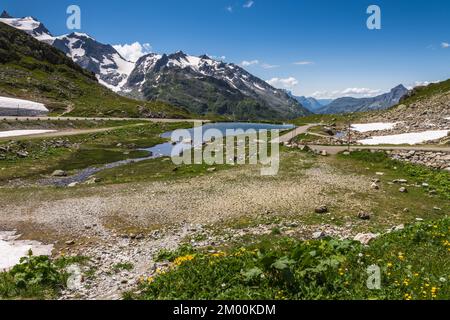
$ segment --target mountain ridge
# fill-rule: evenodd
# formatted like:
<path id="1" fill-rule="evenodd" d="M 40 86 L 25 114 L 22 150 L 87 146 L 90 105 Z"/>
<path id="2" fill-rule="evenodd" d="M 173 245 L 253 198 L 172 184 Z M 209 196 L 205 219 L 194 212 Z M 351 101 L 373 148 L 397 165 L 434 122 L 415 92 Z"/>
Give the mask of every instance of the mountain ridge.
<path id="1" fill-rule="evenodd" d="M 398 104 L 403 97 L 408 94 L 409 90 L 402 85 L 398 85 L 392 89 L 387 93 L 379 95 L 375 97 L 365 98 L 343 97 L 332 101 L 332 102 L 323 108 L 316 111 L 320 114 L 337 114 L 359 112 L 373 111 L 380 110 L 384 110 L 389 108 Z"/>
<path id="2" fill-rule="evenodd" d="M 295 118 L 299 116 L 310 114 L 298 102 L 289 96 L 282 90 L 276 89 L 264 81 L 254 76 L 242 68 L 234 64 L 215 60 L 206 55 L 197 57 L 188 55 L 181 51 L 171 54 L 157 54 L 153 53 L 143 56 L 137 61 L 136 66 L 124 87 L 124 92 L 135 98 L 164 101 L 177 106 L 185 106 L 193 112 L 202 114 L 215 113 L 236 117 L 242 119 Z"/>
<path id="3" fill-rule="evenodd" d="M 101 84 L 113 91 L 128 97 L 150 101 L 162 101 L 201 114 L 215 113 L 242 120 L 261 119 L 289 119 L 310 114 L 298 101 L 234 64 L 215 60 L 205 55 L 197 57 L 188 55 L 181 51 L 170 54 L 150 54 L 142 57 L 135 63 L 125 60 L 112 45 L 103 44 L 86 34 L 76 33 L 54 37 L 45 27 L 42 23 L 30 17 L 25 18 L 4 18 L 0 21 L 26 32 L 39 40 L 52 45 L 63 52 L 80 66 L 94 73 Z M 149 58 L 153 64 L 149 65 Z"/>
<path id="4" fill-rule="evenodd" d="M 95 74 L 81 67 L 56 48 L 36 39 L 27 33 L 0 22 L 0 96 L 30 100 L 44 104 L 54 114 L 72 116 L 80 116 L 87 117 L 92 116 L 125 117 L 186 118 L 190 116 L 190 112 L 159 102 L 150 102 L 138 101 L 118 95 L 98 83 Z"/>

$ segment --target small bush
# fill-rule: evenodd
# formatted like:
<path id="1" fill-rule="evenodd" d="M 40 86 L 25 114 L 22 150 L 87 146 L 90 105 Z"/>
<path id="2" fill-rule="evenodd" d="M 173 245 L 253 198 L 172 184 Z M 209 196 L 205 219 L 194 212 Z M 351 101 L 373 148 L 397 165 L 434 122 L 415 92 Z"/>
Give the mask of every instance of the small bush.
<path id="1" fill-rule="evenodd" d="M 13 298 L 50 298 L 56 296 L 58 291 L 65 287 L 68 276 L 63 270 L 67 265 L 66 261 L 53 262 L 48 256 L 33 256 L 31 251 L 28 256 L 21 259 L 19 264 L 14 267 L 8 272 L 0 273 L 0 297 L 8 299 Z"/>

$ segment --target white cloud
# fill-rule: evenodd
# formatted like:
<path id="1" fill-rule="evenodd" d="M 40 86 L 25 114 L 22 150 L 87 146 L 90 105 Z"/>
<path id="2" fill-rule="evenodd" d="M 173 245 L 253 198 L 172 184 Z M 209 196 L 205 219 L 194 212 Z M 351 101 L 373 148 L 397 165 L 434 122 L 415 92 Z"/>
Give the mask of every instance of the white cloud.
<path id="1" fill-rule="evenodd" d="M 416 81 L 413 83 L 407 86 L 407 89 L 410 90 L 414 89 L 416 87 L 428 86 L 428 85 L 436 83 L 441 82 L 441 80 L 436 80 L 438 81 Z"/>
<path id="2" fill-rule="evenodd" d="M 226 6 L 226 10 L 231 13 L 233 12 L 233 7 L 232 6 L 228 6 L 227 8 Z"/>
<path id="3" fill-rule="evenodd" d="M 450 46 L 450 44 L 446 42 L 442 42 L 441 44 L 442 48 L 449 48 Z"/>
<path id="4" fill-rule="evenodd" d="M 208 53 L 207 56 L 214 60 L 219 60 L 221 61 L 226 60 L 226 56 L 221 55 L 223 56 L 209 55 Z"/>
<path id="5" fill-rule="evenodd" d="M 249 61 L 245 60 L 241 62 L 241 65 L 245 67 L 246 67 L 259 64 L 259 60 L 253 60 Z"/>
<path id="6" fill-rule="evenodd" d="M 367 97 L 374 96 L 380 93 L 381 91 L 377 89 L 361 88 L 348 88 L 342 91 L 343 96 L 344 95 L 355 96 L 363 96 Z"/>
<path id="7" fill-rule="evenodd" d="M 295 86 L 299 84 L 298 80 L 296 78 L 292 77 L 287 77 L 289 78 L 273 78 L 269 80 L 267 80 L 267 83 L 276 88 L 288 89 L 292 90 Z"/>
<path id="8" fill-rule="evenodd" d="M 247 1 L 243 6 L 245 8 L 249 8 L 253 7 L 253 6 L 255 2 L 251 0 Z"/>
<path id="9" fill-rule="evenodd" d="M 132 62 L 136 62 L 139 58 L 147 54 L 151 53 L 151 49 L 152 49 L 151 45 L 148 43 L 141 44 L 138 42 L 134 42 L 133 44 L 115 45 L 112 46 L 118 51 L 121 56 L 127 60 Z"/>
<path id="10" fill-rule="evenodd" d="M 311 65 L 315 63 L 311 61 L 297 61 L 299 62 L 294 62 L 295 65 Z"/>
<path id="11" fill-rule="evenodd" d="M 261 65 L 262 68 L 267 69 L 272 69 L 280 67 L 279 65 L 272 65 L 265 63 Z"/>
<path id="12" fill-rule="evenodd" d="M 361 88 L 347 88 L 343 90 L 327 91 L 318 91 L 314 92 L 311 96 L 315 98 L 322 99 L 334 99 L 342 97 L 349 97 L 362 98 L 373 97 L 381 94 L 383 92 L 377 89 Z"/>

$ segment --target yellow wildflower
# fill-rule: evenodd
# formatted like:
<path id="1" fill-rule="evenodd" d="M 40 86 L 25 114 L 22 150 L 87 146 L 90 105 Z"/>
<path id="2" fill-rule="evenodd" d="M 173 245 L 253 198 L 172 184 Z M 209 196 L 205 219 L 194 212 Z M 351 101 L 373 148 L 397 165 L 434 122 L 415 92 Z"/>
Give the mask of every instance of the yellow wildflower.
<path id="1" fill-rule="evenodd" d="M 192 255 L 188 255 L 186 256 L 178 257 L 176 260 L 175 258 L 174 265 L 179 266 L 180 266 L 186 262 L 194 260 L 194 256 Z"/>

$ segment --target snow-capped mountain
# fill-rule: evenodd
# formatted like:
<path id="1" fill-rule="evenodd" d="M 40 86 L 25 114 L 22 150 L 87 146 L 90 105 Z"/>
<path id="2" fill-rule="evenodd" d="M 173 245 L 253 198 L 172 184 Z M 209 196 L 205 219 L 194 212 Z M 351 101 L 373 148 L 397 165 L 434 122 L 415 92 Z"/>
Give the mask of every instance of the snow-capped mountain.
<path id="1" fill-rule="evenodd" d="M 0 22 L 7 24 L 17 29 L 24 31 L 35 38 L 41 41 L 47 41 L 52 40 L 53 36 L 43 24 L 32 17 L 14 18 L 4 11 L 0 16 Z"/>
<path id="2" fill-rule="evenodd" d="M 122 87 L 126 82 L 128 77 L 134 68 L 134 63 L 127 61 L 110 45 L 103 44 L 97 41 L 88 35 L 83 33 L 70 33 L 72 34 L 55 37 L 51 45 L 62 51 L 75 62 L 82 67 L 96 74 L 99 82 L 115 92 L 120 92 Z"/>
<path id="3" fill-rule="evenodd" d="M 254 112 L 251 116 L 258 117 L 258 111 L 262 119 L 271 116 L 278 118 L 286 118 L 299 116 L 309 113 L 299 103 L 282 90 L 276 89 L 264 81 L 256 77 L 237 65 L 215 60 L 205 55 L 198 57 L 188 55 L 180 51 L 176 53 L 168 55 L 149 54 L 140 58 L 123 89 L 125 93 L 136 98 L 151 100 L 162 100 L 178 106 L 188 107 L 191 111 L 199 113 L 215 113 L 240 116 L 249 115 Z"/>
<path id="4" fill-rule="evenodd" d="M 142 57 L 135 63 L 128 61 L 122 57 L 116 49 L 110 45 L 100 43 L 85 33 L 75 33 L 54 37 L 45 27 L 42 23 L 31 17 L 23 18 L 13 18 L 5 12 L 1 16 L 0 21 L 26 32 L 38 39 L 54 46 L 63 52 L 80 66 L 94 73 L 101 84 L 118 93 L 144 100 L 157 100 L 183 107 L 198 114 L 213 113 L 225 115 L 233 115 L 237 118 L 245 119 L 292 118 L 310 113 L 301 104 L 282 90 L 276 89 L 264 81 L 256 77 L 237 65 L 215 60 L 205 55 L 198 57 L 187 55 L 181 51 L 170 55 L 150 54 Z"/>
<path id="5" fill-rule="evenodd" d="M 82 67 L 94 73 L 97 77 L 100 83 L 118 93 L 126 82 L 129 75 L 134 68 L 134 63 L 130 62 L 125 59 L 110 45 L 106 45 L 99 42 L 88 35 L 83 33 L 75 33 L 54 37 L 43 24 L 33 17 L 17 18 L 13 18 L 5 10 L 0 17 L 0 21 L 18 29 L 24 31 L 40 41 L 42 41 L 54 46 L 63 52 L 75 62 Z"/>

